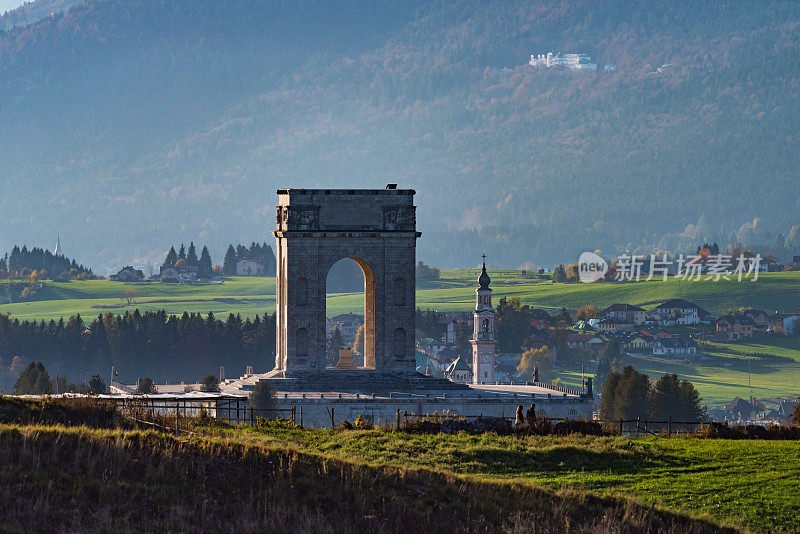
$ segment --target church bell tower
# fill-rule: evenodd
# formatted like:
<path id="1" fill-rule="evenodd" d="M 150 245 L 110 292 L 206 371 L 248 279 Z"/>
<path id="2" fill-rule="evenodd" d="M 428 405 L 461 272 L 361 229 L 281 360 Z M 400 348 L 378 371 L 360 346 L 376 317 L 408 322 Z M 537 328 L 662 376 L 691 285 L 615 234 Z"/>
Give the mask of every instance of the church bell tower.
<path id="1" fill-rule="evenodd" d="M 495 384 L 495 353 L 496 343 L 494 335 L 494 328 L 495 312 L 492 306 L 491 296 L 492 292 L 489 286 L 491 280 L 486 271 L 484 253 L 482 271 L 478 280 L 479 286 L 476 291 L 477 295 L 476 307 L 473 312 L 474 320 L 473 335 L 470 342 L 472 346 L 472 367 L 474 384 Z"/>

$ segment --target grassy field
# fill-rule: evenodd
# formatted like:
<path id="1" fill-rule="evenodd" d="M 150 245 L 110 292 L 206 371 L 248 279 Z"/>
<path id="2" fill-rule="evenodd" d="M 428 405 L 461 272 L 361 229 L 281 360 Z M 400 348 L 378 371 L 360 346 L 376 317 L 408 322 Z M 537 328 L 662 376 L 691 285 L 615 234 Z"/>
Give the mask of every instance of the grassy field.
<path id="1" fill-rule="evenodd" d="M 555 489 L 578 489 L 601 495 L 631 495 L 645 503 L 652 503 L 758 531 L 784 530 L 797 531 L 800 527 L 796 496 L 800 488 L 800 441 L 732 441 L 691 438 L 646 438 L 634 440 L 621 437 L 550 436 L 444 435 L 418 435 L 378 431 L 345 432 L 284 430 L 264 433 L 244 431 L 248 441 L 286 446 L 346 459 L 355 457 L 374 465 L 398 465 L 408 468 L 442 469 L 461 475 L 543 485 Z"/>
<path id="2" fill-rule="evenodd" d="M 466 475 L 441 463 L 430 468 L 408 462 L 367 461 L 341 446 L 336 454 L 324 454 L 285 440 L 280 445 L 267 434 L 243 436 L 240 430 L 224 436 L 197 436 L 187 439 L 151 432 L 56 427 L 0 425 L 0 451 L 8 460 L 0 464 L 0 504 L 4 510 L 3 530 L 11 532 L 46 531 L 182 531 L 301 532 L 305 533 L 356 532 L 620 532 L 712 532 L 727 532 L 714 517 L 699 517 L 658 507 L 651 516 L 649 506 L 619 492 L 614 496 L 602 496 L 582 490 L 549 488 L 536 481 L 495 473 L 504 461 L 501 455 L 491 471 Z M 333 444 L 343 436 L 370 444 L 381 432 L 328 433 Z M 413 444 L 412 436 L 383 434 L 393 448 Z M 782 520 L 781 508 L 756 527 Z M 491 445 L 477 449 L 491 453 Z M 517 461 L 507 464 L 511 469 L 521 464 Z M 305 432 L 291 430 L 296 437 Z"/>
<path id="3" fill-rule="evenodd" d="M 796 531 L 800 530 L 797 495 L 800 490 L 800 441 L 703 439 L 698 437 L 550 436 L 479 434 L 419 434 L 382 429 L 358 430 L 303 429 L 274 422 L 239 428 L 207 419 L 184 419 L 180 425 L 195 433 L 178 437 L 151 431 L 132 431 L 131 421 L 113 410 L 113 404 L 90 399 L 26 400 L 0 397 L 0 453 L 8 460 L 0 463 L 0 507 L 4 512 L 3 531 L 157 530 L 344 532 L 456 531 L 557 532 L 645 532 L 651 505 L 655 505 L 651 532 Z"/>
<path id="4" fill-rule="evenodd" d="M 698 390 L 705 404 L 711 409 L 720 408 L 737 396 L 747 399 L 751 395 L 763 400 L 774 400 L 780 397 L 800 396 L 800 338 L 777 337 L 758 340 L 748 343 L 710 343 L 711 346 L 723 347 L 743 354 L 733 354 L 726 352 L 703 351 L 705 355 L 713 356 L 710 361 L 700 359 L 699 365 L 692 365 L 677 361 L 670 361 L 646 355 L 627 355 L 620 359 L 623 365 L 630 365 L 656 379 L 666 374 L 674 373 L 692 382 Z M 581 388 L 581 370 L 569 370 L 553 375 L 562 380 L 566 386 Z M 772 354 L 789 360 L 771 361 L 742 355 L 750 353 Z M 595 370 L 586 368 L 586 376 L 591 376 Z"/>
<path id="5" fill-rule="evenodd" d="M 7 293 L 0 282 L 0 313 L 8 313 L 21 319 L 56 319 L 79 313 L 83 316 L 92 316 L 109 311 L 120 313 L 137 308 L 141 311 L 163 309 L 170 313 L 181 314 L 185 311 L 220 314 L 237 313 L 247 316 L 275 311 L 275 283 L 273 278 L 232 277 L 223 283 L 199 286 L 150 283 L 130 285 L 102 280 L 61 283 L 45 282 L 34 301 L 9 303 Z M 565 307 L 572 312 L 586 303 L 601 308 L 618 301 L 648 306 L 669 298 L 681 297 L 691 300 L 715 314 L 733 306 L 752 306 L 768 310 L 794 311 L 800 306 L 800 272 L 762 274 L 757 282 L 705 281 L 694 282 L 670 279 L 666 282 L 657 281 L 619 284 L 554 284 L 548 281 L 522 279 L 518 271 L 489 270 L 493 280 L 494 298 L 519 296 L 525 304 L 555 310 Z M 444 311 L 471 310 L 474 304 L 477 269 L 442 271 L 442 280 L 419 283 L 416 306 Z M 362 313 L 363 308 L 363 293 L 347 293 L 328 295 L 328 315 L 346 312 Z M 132 305 L 128 307 L 121 297 L 127 287 L 133 288 L 138 293 Z"/>

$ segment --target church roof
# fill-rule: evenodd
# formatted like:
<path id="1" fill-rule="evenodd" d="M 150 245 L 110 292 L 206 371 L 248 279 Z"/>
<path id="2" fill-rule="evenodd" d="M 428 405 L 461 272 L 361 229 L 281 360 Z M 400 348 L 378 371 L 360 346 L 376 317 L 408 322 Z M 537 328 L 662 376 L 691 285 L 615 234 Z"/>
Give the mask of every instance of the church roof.
<path id="1" fill-rule="evenodd" d="M 492 291 L 489 287 L 491 280 L 486 270 L 485 261 L 485 255 L 483 264 L 482 271 L 478 279 L 479 286 L 479 290 L 487 290 Z"/>
<path id="2" fill-rule="evenodd" d="M 471 367 L 466 363 L 463 358 L 459 357 L 448 366 L 446 372 L 451 373 L 457 370 L 467 371 L 471 371 Z"/>

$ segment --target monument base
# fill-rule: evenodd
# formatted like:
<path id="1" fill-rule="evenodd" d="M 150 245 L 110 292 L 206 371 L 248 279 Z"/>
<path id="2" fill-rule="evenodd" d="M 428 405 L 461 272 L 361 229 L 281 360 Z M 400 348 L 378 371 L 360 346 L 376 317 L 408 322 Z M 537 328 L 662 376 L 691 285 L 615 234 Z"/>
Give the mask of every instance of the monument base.
<path id="1" fill-rule="evenodd" d="M 299 371 L 287 372 L 280 370 L 273 370 L 260 380 L 268 380 L 276 391 L 286 392 L 316 391 L 321 392 L 330 391 L 378 395 L 397 392 L 448 391 L 465 391 L 469 389 L 468 385 L 456 383 L 446 379 L 429 377 L 416 372 L 409 373 L 395 372 L 380 372 L 368 369 L 329 369 L 324 373 Z"/>

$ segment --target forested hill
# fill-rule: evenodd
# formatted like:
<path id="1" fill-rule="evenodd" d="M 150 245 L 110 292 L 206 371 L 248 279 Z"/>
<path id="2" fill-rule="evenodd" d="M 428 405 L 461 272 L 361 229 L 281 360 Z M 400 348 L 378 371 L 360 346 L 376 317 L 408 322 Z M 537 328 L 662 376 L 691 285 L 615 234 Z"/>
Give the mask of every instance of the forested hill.
<path id="1" fill-rule="evenodd" d="M 82 0 L 37 0 L 33 2 L 29 1 L 18 7 L 4 13 L 0 9 L 0 31 L 11 29 L 18 26 L 24 26 L 38 21 L 43 18 L 62 13 L 68 10 L 71 6 L 79 4 Z"/>
<path id="2" fill-rule="evenodd" d="M 420 258 L 437 266 L 473 265 L 484 249 L 495 266 L 568 261 L 585 249 L 617 252 L 628 243 L 682 252 L 699 241 L 800 246 L 777 234 L 800 222 L 798 95 L 800 84 L 800 5 L 796 2 L 682 2 L 678 3 L 510 1 L 484 2 L 348 2 L 217 0 L 92 0 L 59 15 L 0 34 L 0 174 L 2 178 L 0 251 L 12 242 L 39 241 L 57 233 L 97 269 L 145 260 L 164 252 L 164 243 L 195 240 L 208 243 L 217 257 L 228 242 L 261 239 L 274 224 L 275 190 L 280 187 L 381 187 L 389 181 L 417 189 Z M 529 67 L 530 53 L 584 52 L 600 65 L 615 64 L 614 71 L 580 72 Z"/>

